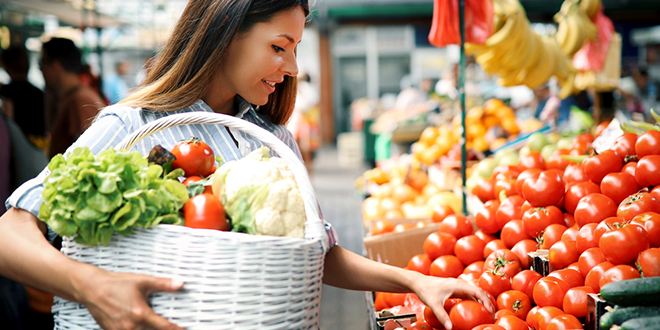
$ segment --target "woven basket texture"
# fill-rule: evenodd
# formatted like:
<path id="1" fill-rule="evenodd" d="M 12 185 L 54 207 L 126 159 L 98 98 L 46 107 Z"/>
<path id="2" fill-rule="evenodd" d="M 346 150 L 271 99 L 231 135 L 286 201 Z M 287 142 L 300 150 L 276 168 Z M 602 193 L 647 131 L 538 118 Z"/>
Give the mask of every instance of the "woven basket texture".
<path id="1" fill-rule="evenodd" d="M 318 329 L 323 269 L 327 235 L 318 210 L 318 204 L 304 166 L 290 148 L 270 133 L 253 124 L 228 116 L 210 113 L 184 113 L 165 117 L 150 123 L 125 138 L 117 149 L 127 150 L 144 137 L 161 130 L 180 125 L 203 123 L 220 124 L 242 130 L 252 135 L 267 145 L 286 161 L 293 172 L 302 195 L 306 210 L 305 239 L 252 235 L 191 228 L 171 225 L 161 225 L 148 229 L 138 228 L 129 236 L 114 235 L 109 246 L 90 247 L 77 243 L 70 237 L 63 238 L 62 252 L 71 258 L 117 272 L 138 273 L 185 281 L 183 289 L 177 292 L 151 294 L 149 301 L 154 311 L 177 324 L 190 330 L 215 329 Z M 101 329 L 83 305 L 55 297 L 55 330 Z"/>

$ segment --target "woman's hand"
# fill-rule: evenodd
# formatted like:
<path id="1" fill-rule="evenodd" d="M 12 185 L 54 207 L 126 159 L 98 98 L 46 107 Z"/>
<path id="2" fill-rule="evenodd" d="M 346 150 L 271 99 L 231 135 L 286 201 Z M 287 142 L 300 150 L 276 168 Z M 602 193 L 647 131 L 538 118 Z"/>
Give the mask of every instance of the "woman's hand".
<path id="1" fill-rule="evenodd" d="M 150 293 L 159 291 L 172 292 L 182 288 L 183 282 L 144 275 L 112 272 L 96 268 L 93 276 L 88 278 L 84 285 L 80 287 L 81 295 L 79 301 L 85 305 L 99 325 L 105 330 L 124 329 L 148 329 L 171 330 L 183 329 L 154 312 L 147 303 L 147 299 Z"/>
<path id="2" fill-rule="evenodd" d="M 489 312 L 494 313 L 495 309 L 491 301 L 483 290 L 470 284 L 463 280 L 451 278 L 444 278 L 429 276 L 420 276 L 420 278 L 416 283 L 414 290 L 417 295 L 424 304 L 430 307 L 436 316 L 446 329 L 453 329 L 448 315 L 444 308 L 444 303 L 446 299 L 453 298 L 476 300 L 486 307 Z"/>

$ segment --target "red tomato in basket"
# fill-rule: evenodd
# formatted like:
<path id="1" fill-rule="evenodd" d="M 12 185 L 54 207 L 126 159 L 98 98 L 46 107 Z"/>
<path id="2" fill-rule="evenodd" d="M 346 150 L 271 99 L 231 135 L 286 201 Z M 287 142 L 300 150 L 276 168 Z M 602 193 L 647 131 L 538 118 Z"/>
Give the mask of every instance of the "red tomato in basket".
<path id="1" fill-rule="evenodd" d="M 201 175 L 202 177 L 206 177 L 213 173 L 212 170 L 214 165 L 215 157 L 213 152 L 207 144 L 194 138 L 192 139 L 183 141 L 176 144 L 171 151 L 171 152 L 176 158 L 173 163 L 173 167 L 183 169 L 186 177 L 194 175 Z"/>
<path id="2" fill-rule="evenodd" d="M 185 226 L 193 228 L 213 229 L 225 231 L 229 230 L 229 226 L 226 217 L 225 211 L 220 201 L 215 195 L 207 193 L 203 193 L 190 198 L 183 207 Z"/>

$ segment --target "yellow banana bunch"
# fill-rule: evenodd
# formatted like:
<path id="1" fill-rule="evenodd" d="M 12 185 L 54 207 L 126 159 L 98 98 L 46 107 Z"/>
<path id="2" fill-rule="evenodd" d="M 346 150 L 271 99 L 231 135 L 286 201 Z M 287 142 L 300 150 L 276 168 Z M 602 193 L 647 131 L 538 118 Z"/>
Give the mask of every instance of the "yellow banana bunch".
<path id="1" fill-rule="evenodd" d="M 584 12 L 581 6 L 582 1 L 578 3 L 576 0 L 565 0 L 562 5 L 560 12 L 553 17 L 558 23 L 558 28 L 555 36 L 563 52 L 567 56 L 572 57 L 584 44 L 587 39 L 594 40 L 597 34 L 597 29 L 595 25 L 591 20 L 586 12 Z"/>
<path id="2" fill-rule="evenodd" d="M 597 13 L 599 8 L 601 5 L 601 0 L 581 0 L 579 5 L 582 12 L 583 12 L 589 17 L 593 19 Z"/>

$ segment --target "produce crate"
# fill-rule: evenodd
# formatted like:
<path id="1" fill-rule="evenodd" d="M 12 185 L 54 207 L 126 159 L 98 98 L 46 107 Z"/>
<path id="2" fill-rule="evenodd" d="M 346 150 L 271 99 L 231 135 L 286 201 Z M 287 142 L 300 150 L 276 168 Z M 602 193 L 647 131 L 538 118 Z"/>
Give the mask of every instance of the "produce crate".
<path id="1" fill-rule="evenodd" d="M 365 247 L 366 255 L 369 259 L 394 266 L 399 267 L 405 267 L 410 259 L 414 255 L 424 253 L 423 248 L 424 241 L 428 235 L 439 229 L 439 223 L 433 223 L 421 228 L 414 228 L 399 232 L 388 233 L 374 236 L 368 236 L 363 239 Z"/>
<path id="2" fill-rule="evenodd" d="M 607 312 L 606 307 L 613 307 L 601 298 L 599 294 L 588 294 L 587 301 L 587 313 L 585 321 L 585 330 L 601 330 L 600 323 L 600 317 Z"/>
<path id="3" fill-rule="evenodd" d="M 374 306 L 375 296 L 375 292 L 365 292 L 365 296 L 367 303 L 367 314 L 369 322 L 368 326 L 370 330 L 390 330 L 396 327 L 401 326 L 407 327 L 408 326 L 416 321 L 416 314 L 402 314 L 400 315 L 394 314 L 386 310 L 380 313 L 376 311 Z"/>
<path id="4" fill-rule="evenodd" d="M 530 268 L 538 273 L 543 276 L 546 276 L 555 269 L 550 265 L 548 256 L 549 250 L 541 249 L 529 253 L 528 255 L 530 259 Z"/>

